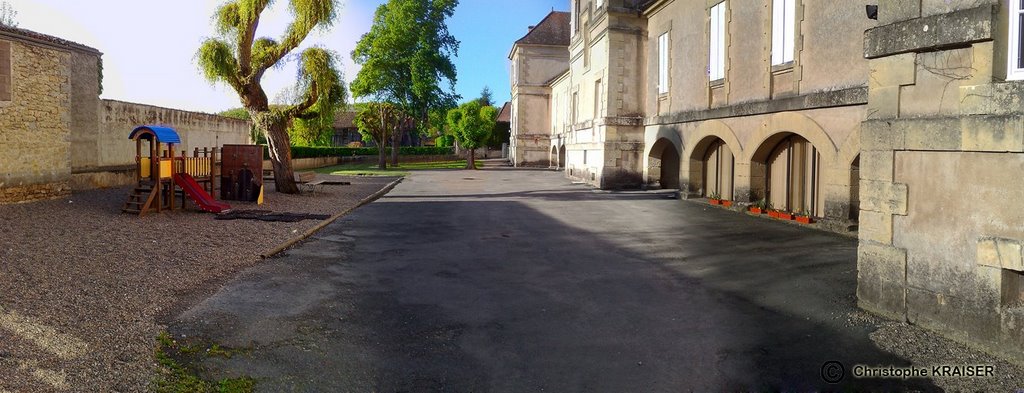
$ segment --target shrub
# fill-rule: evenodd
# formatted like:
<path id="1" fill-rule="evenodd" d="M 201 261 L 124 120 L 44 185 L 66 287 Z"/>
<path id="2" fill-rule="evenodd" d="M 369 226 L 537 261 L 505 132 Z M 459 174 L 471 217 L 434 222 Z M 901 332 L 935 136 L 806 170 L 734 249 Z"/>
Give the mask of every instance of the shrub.
<path id="1" fill-rule="evenodd" d="M 292 159 L 328 157 L 374 156 L 378 154 L 377 147 L 325 147 L 291 146 Z M 422 147 L 400 147 L 400 155 L 450 155 L 454 154 L 454 148 L 450 147 L 433 147 L 426 146 Z M 269 159 L 269 153 L 268 149 L 264 149 L 264 159 Z"/>

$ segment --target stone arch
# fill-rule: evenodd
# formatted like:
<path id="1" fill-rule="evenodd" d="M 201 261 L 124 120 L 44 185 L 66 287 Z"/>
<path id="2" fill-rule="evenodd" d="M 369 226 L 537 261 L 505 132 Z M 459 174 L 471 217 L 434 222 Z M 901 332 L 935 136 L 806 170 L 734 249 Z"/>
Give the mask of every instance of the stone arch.
<path id="1" fill-rule="evenodd" d="M 564 164 L 563 160 L 559 160 L 558 151 L 558 146 L 552 145 L 551 151 L 549 157 L 549 159 L 552 165 L 551 166 L 555 168 L 561 168 Z"/>
<path id="2" fill-rule="evenodd" d="M 681 150 L 678 144 L 667 138 L 659 138 L 650 147 L 648 159 L 649 164 L 648 171 L 650 183 L 658 182 L 662 189 L 678 189 L 680 185 L 679 178 L 681 163 L 680 159 L 681 155 Z"/>
<path id="3" fill-rule="evenodd" d="M 858 124 L 850 133 L 839 152 L 836 164 L 838 169 L 843 170 L 846 175 L 836 180 L 842 180 L 844 184 L 839 184 L 840 189 L 845 191 L 846 198 L 845 203 L 838 203 L 837 209 L 843 216 L 852 221 L 859 221 L 860 205 L 860 199 L 859 195 L 860 185 L 861 129 Z"/>
<path id="4" fill-rule="evenodd" d="M 777 208 L 794 211 L 805 211 L 816 216 L 825 216 L 825 208 L 826 185 L 821 182 L 828 177 L 822 173 L 834 167 L 838 154 L 835 144 L 825 130 L 812 119 L 799 113 L 786 112 L 772 115 L 748 140 L 747 157 L 750 163 L 750 191 L 753 200 L 765 198 Z"/>
<path id="5" fill-rule="evenodd" d="M 735 171 L 737 158 L 742 156 L 742 147 L 733 130 L 724 122 L 720 120 L 710 120 L 701 123 L 693 132 L 688 135 L 685 153 L 686 157 L 687 189 L 699 196 L 707 197 L 716 194 L 722 198 L 732 200 L 735 195 Z"/>
<path id="6" fill-rule="evenodd" d="M 559 164 L 562 169 L 566 168 L 567 167 L 566 162 L 566 146 L 563 144 L 559 146 L 557 155 Z"/>

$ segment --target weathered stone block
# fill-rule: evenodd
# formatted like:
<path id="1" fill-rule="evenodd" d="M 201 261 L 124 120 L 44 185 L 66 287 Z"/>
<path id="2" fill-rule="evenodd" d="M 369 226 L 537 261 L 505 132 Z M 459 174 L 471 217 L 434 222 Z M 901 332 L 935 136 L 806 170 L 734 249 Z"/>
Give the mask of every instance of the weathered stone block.
<path id="1" fill-rule="evenodd" d="M 860 192 L 861 210 L 874 211 L 891 215 L 907 215 L 908 191 L 906 184 L 893 183 L 884 181 L 862 180 L 860 184 Z"/>
<path id="2" fill-rule="evenodd" d="M 881 25 L 886 25 L 910 19 L 917 18 L 921 15 L 921 4 L 919 0 L 881 0 L 878 2 L 879 10 L 878 20 Z"/>
<path id="3" fill-rule="evenodd" d="M 907 53 L 898 55 L 874 59 L 869 62 L 870 71 L 869 82 L 869 91 L 880 87 L 914 85 L 916 80 L 916 53 Z"/>
<path id="4" fill-rule="evenodd" d="M 867 119 L 894 119 L 899 117 L 900 109 L 900 97 L 901 87 L 897 85 L 893 86 L 879 87 L 870 89 L 867 108 Z"/>
<path id="5" fill-rule="evenodd" d="M 980 117 L 975 116 L 962 118 L 962 149 L 969 151 L 1006 152 L 1024 152 L 1024 118 L 1015 116 L 1011 117 Z"/>
<path id="6" fill-rule="evenodd" d="M 882 151 L 903 150 L 905 143 L 905 128 L 901 127 L 897 128 L 892 126 L 892 121 L 884 120 L 869 120 L 862 123 L 861 130 L 861 147 L 862 151 Z"/>
<path id="7" fill-rule="evenodd" d="M 983 266 L 1005 269 L 1024 272 L 1024 241 L 1015 239 L 995 238 L 978 238 L 977 249 L 977 263 Z"/>
<path id="8" fill-rule="evenodd" d="M 859 219 L 859 230 L 858 235 L 861 241 L 867 241 L 887 244 L 891 244 L 893 240 L 893 216 L 888 213 L 866 210 L 864 210 L 863 204 Z"/>
<path id="9" fill-rule="evenodd" d="M 953 150 L 961 150 L 962 134 L 960 120 L 955 119 L 929 119 L 901 121 L 894 124 L 893 128 L 904 130 L 905 138 L 904 150 L 934 150 L 938 151 Z"/>
<path id="10" fill-rule="evenodd" d="M 1024 101 L 1024 84 L 1017 82 L 1009 82 L 1005 83 L 985 84 L 967 86 L 963 86 L 959 89 L 960 101 L 960 114 L 967 115 L 983 114 L 988 115 L 998 115 L 1019 113 L 1019 109 Z"/>
<path id="11" fill-rule="evenodd" d="M 911 19 L 872 28 L 865 33 L 865 57 L 872 59 L 896 54 L 912 52 L 923 52 L 953 46 L 958 46 L 991 40 L 998 20 L 999 6 L 984 5 L 979 7 L 926 17 Z M 911 8 L 918 1 L 896 0 L 885 0 L 891 3 L 904 3 Z M 880 6 L 880 14 L 884 15 L 884 8 Z"/>
<path id="12" fill-rule="evenodd" d="M 894 151 L 865 151 L 861 152 L 860 165 L 860 180 L 868 180 L 888 182 L 892 182 L 894 178 Z"/>

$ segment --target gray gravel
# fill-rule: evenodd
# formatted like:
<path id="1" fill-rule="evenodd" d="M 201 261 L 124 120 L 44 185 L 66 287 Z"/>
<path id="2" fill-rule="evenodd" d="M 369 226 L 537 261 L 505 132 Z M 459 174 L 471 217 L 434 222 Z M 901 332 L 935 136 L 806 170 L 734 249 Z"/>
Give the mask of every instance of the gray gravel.
<path id="1" fill-rule="evenodd" d="M 246 267 L 259 263 L 259 256 L 320 223 L 316 221 L 289 223 L 245 220 L 221 221 L 193 209 L 143 217 L 120 213 L 128 189 L 111 189 L 74 193 L 70 198 L 0 207 L 0 391 L 145 391 L 154 373 L 153 349 L 156 335 L 165 328 L 161 323 L 216 290 L 225 280 Z M 324 179 L 352 181 L 349 186 L 328 186 L 314 196 L 266 193 L 267 204 L 231 203 L 236 208 L 327 214 L 333 215 L 357 204 L 395 179 L 382 177 L 347 178 L 319 175 Z M 73 351 L 83 343 L 85 351 Z"/>

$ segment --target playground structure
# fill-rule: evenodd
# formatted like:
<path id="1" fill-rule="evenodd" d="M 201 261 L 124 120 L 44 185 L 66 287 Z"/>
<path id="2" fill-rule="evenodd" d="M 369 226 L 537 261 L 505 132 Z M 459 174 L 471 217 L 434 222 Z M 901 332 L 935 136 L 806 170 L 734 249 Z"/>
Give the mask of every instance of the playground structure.
<path id="1" fill-rule="evenodd" d="M 219 213 L 232 209 L 229 205 L 215 200 L 211 195 L 215 195 L 217 190 L 218 148 L 194 149 L 193 156 L 189 158 L 183 150 L 180 156 L 175 156 L 175 145 L 181 144 L 181 140 L 174 128 L 155 126 L 139 126 L 132 131 L 128 138 L 136 141 L 137 184 L 130 194 L 123 208 L 124 212 L 135 214 L 142 216 L 151 211 L 175 210 L 175 200 L 180 188 L 181 205 L 184 209 L 186 195 L 203 211 Z M 143 156 L 143 141 L 149 141 L 148 156 Z"/>

